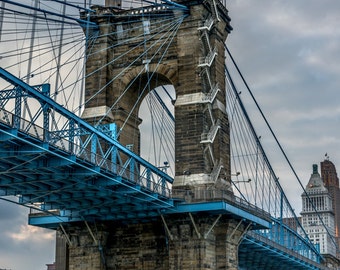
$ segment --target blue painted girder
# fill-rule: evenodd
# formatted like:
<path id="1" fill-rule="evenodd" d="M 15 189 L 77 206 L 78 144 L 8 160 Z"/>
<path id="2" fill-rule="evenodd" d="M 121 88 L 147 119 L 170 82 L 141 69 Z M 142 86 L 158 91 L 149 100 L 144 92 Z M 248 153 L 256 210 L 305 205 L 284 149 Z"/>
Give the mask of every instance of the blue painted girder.
<path id="1" fill-rule="evenodd" d="M 12 89 L 1 91 L 0 100 L 1 104 L 0 113 L 0 196 L 19 196 L 18 203 L 45 211 L 53 212 L 52 216 L 61 218 L 86 220 L 92 218 L 99 220 L 117 217 L 149 215 L 155 215 L 159 208 L 173 207 L 173 202 L 168 191 L 164 193 L 167 184 L 172 183 L 173 179 L 158 168 L 143 159 L 119 143 L 114 136 L 114 124 L 95 128 L 57 103 L 49 97 L 49 85 L 34 87 L 30 86 L 6 71 L 0 68 L 0 77 L 13 85 Z M 43 108 L 35 113 L 28 113 L 28 119 L 22 119 L 22 96 L 37 100 Z M 65 125 L 60 129 L 51 117 L 56 114 L 64 119 Z M 4 106 L 8 100 L 14 100 L 14 113 L 6 111 Z M 100 148 L 99 139 L 103 142 L 107 149 Z M 140 172 L 138 168 L 144 168 L 145 172 Z M 122 157 L 126 159 L 125 165 L 122 162 Z M 28 111 L 32 112 L 29 107 L 25 107 Z M 29 106 L 29 102 L 24 105 Z"/>
<path id="2" fill-rule="evenodd" d="M 154 174 L 161 178 L 163 182 L 172 183 L 173 179 L 163 171 L 148 162 L 135 153 L 131 151 L 119 143 L 115 138 L 103 131 L 98 127 L 94 127 L 65 108 L 56 102 L 48 96 L 48 85 L 43 85 L 40 90 L 27 84 L 0 67 L 0 77 L 4 79 L 15 87 L 13 90 L 16 93 L 12 97 L 20 97 L 25 94 L 38 101 L 46 111 L 43 115 L 44 129 L 35 123 L 36 117 L 26 120 L 21 119 L 22 106 L 19 98 L 15 99 L 15 110 L 16 114 L 12 115 L 13 114 L 0 111 L 4 116 L 4 125 L 16 127 L 10 131 L 14 135 L 19 131 L 15 128 L 19 128 L 23 123 L 27 124 L 35 130 L 33 136 L 42 140 L 45 148 L 51 145 L 58 146 L 56 140 L 63 144 L 62 138 L 54 138 L 55 134 L 59 133 L 67 127 L 69 149 L 68 147 L 61 147 L 66 151 L 74 152 L 75 144 L 74 137 L 84 133 L 88 135 L 86 141 L 81 146 L 81 154 L 86 158 L 90 157 L 92 163 L 96 163 L 97 152 L 89 153 L 87 146 L 96 149 L 101 152 L 103 149 L 99 147 L 99 139 L 107 145 L 110 150 L 115 149 L 115 151 L 127 156 L 130 164 L 137 164 L 146 168 L 148 175 Z M 55 126 L 53 132 L 48 124 L 50 121 L 49 117 L 50 111 L 62 117 L 68 123 L 62 128 Z M 30 132 L 27 128 L 23 131 L 29 134 Z M 119 160 L 119 156 L 115 156 L 115 161 Z M 40 110 L 37 115 L 42 115 Z M 43 133 L 43 137 L 39 132 Z M 35 143 L 39 143 L 38 139 Z"/>
<path id="3" fill-rule="evenodd" d="M 297 270 L 316 269 L 314 270 L 324 269 L 328 269 L 321 264 L 307 258 L 292 250 L 290 250 L 274 242 L 269 239 L 263 238 L 259 239 L 253 233 L 250 235 L 246 234 L 241 243 L 239 247 L 239 269 L 242 270 L 244 269 L 249 270 L 269 269 L 282 270 L 290 270 L 292 269 Z"/>
<path id="4" fill-rule="evenodd" d="M 216 215 L 220 214 L 227 215 L 237 220 L 243 220 L 247 223 L 251 223 L 253 228 L 270 228 L 271 224 L 270 216 L 262 211 L 252 208 L 244 208 L 238 200 L 233 200 L 225 201 L 218 200 L 214 201 L 210 201 L 193 203 L 180 203 L 175 204 L 175 207 L 171 208 L 164 209 L 162 212 L 166 214 L 179 213 L 194 213 L 207 212 Z"/>
<path id="5" fill-rule="evenodd" d="M 54 209 L 61 210 L 60 215 L 68 217 L 85 219 L 87 218 L 106 219 L 111 216 L 140 216 L 141 212 L 153 212 L 155 216 L 159 208 L 165 208 L 173 206 L 172 198 L 163 197 L 125 179 L 91 164 L 79 158 L 52 146 L 44 144 L 26 134 L 11 129 L 0 122 L 0 168 L 0 188 L 2 196 L 20 195 L 19 203 L 26 205 L 36 204 L 40 209 L 45 211 Z M 146 217 L 150 213 L 145 213 Z"/>

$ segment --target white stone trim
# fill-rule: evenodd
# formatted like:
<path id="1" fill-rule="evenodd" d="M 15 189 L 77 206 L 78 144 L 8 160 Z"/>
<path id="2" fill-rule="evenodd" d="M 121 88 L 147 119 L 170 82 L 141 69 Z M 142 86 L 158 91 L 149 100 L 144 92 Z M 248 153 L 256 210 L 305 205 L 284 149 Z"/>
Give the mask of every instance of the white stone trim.
<path id="1" fill-rule="evenodd" d="M 202 174 L 194 174 L 186 175 L 176 176 L 172 185 L 173 187 L 180 186 L 184 186 L 188 185 L 191 186 L 208 184 L 212 184 L 214 183 L 212 179 L 211 178 L 210 174 L 206 174 L 200 173 Z"/>
<path id="2" fill-rule="evenodd" d="M 177 106 L 194 104 L 203 103 L 207 103 L 206 100 L 206 94 L 199 92 L 200 93 L 196 93 L 183 95 L 178 96 L 175 103 L 175 107 Z M 226 105 L 217 99 L 215 103 L 214 101 L 214 108 L 217 108 L 224 112 L 226 112 Z"/>
<path id="3" fill-rule="evenodd" d="M 203 97 L 204 94 L 201 92 L 197 93 L 189 94 L 178 96 L 175 103 L 175 106 L 186 105 L 193 104 L 202 103 Z"/>
<path id="4" fill-rule="evenodd" d="M 104 106 L 93 107 L 89 108 L 85 108 L 85 109 L 82 114 L 81 118 L 84 119 L 94 118 L 98 117 L 102 117 L 104 116 L 114 120 L 114 117 L 109 107 L 104 105 Z"/>

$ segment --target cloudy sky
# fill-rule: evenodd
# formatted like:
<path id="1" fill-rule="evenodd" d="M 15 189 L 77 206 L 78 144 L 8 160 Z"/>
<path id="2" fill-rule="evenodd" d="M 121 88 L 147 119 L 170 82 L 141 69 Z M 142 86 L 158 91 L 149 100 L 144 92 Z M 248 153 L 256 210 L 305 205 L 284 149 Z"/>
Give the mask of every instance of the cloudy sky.
<path id="1" fill-rule="evenodd" d="M 312 168 L 312 164 L 322 162 L 327 152 L 331 161 L 340 169 L 340 64 L 340 0 L 302 0 L 296 1 L 274 0 L 228 0 L 227 5 L 234 29 L 228 38 L 227 45 L 243 74 L 302 182 L 307 184 Z M 54 232 L 41 230 L 27 225 L 27 209 L 4 202 L 0 202 L 0 267 L 15 270 L 46 270 L 45 264 L 54 262 Z M 286 176 L 286 171 L 280 165 L 276 158 L 278 151 L 264 145 L 269 157 L 273 157 L 274 167 L 278 169 L 277 173 L 290 196 L 298 198 L 295 207 L 299 209 L 301 191 L 296 180 Z M 256 131 L 261 135 L 261 130 Z"/>
<path id="2" fill-rule="evenodd" d="M 312 164 L 319 164 L 325 157 L 325 152 L 334 164 L 340 168 L 340 91 L 340 30 L 338 26 L 340 5 L 340 1 L 301 1 L 258 1 L 234 0 L 229 2 L 228 8 L 234 30 L 227 39 L 227 44 L 234 58 L 242 72 L 276 135 L 304 185 L 308 182 L 312 169 Z M 295 178 L 287 174 L 280 162 L 284 159 L 276 159 L 279 153 L 277 149 L 268 148 L 264 142 L 264 147 L 282 184 L 286 189 L 291 198 L 300 198 L 301 191 Z M 299 199 L 294 203 L 297 210 L 302 206 Z M 262 135 L 262 142 L 268 139 Z M 257 130 L 257 134 L 261 135 L 261 130 Z"/>

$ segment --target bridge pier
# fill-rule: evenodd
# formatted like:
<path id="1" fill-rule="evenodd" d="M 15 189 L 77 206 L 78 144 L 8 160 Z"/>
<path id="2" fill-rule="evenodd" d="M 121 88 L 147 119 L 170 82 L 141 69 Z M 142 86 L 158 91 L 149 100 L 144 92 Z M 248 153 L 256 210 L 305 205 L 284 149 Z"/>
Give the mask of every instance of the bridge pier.
<path id="1" fill-rule="evenodd" d="M 184 215 L 186 216 L 171 221 L 170 229 L 173 240 L 169 242 L 169 269 L 175 270 L 176 269 L 186 270 L 193 269 L 197 270 L 210 269 L 229 269 L 234 270 L 238 269 L 238 245 L 245 229 L 244 223 L 241 225 L 236 221 L 225 217 L 205 215 L 194 216 Z"/>
<path id="2" fill-rule="evenodd" d="M 89 270 L 101 270 L 106 269 L 106 265 L 103 246 L 104 248 L 107 243 L 108 232 L 104 230 L 97 230 L 95 238 L 89 232 L 86 227 L 76 227 L 72 229 L 69 235 L 70 241 L 70 245 L 68 245 L 68 259 L 67 257 L 68 265 L 68 270 L 74 270 L 78 269 Z"/>
<path id="3" fill-rule="evenodd" d="M 239 222 L 238 223 L 234 220 L 228 219 L 224 224 L 220 224 L 216 229 L 215 235 L 216 239 L 216 261 L 217 259 L 216 269 L 227 269 L 238 270 L 238 246 L 241 241 L 243 236 L 247 229 L 245 225 Z"/>
<path id="4" fill-rule="evenodd" d="M 67 245 L 68 255 L 63 265 L 57 261 L 58 269 L 77 270 L 75 269 L 90 270 L 119 269 L 140 269 L 147 270 L 151 269 L 168 270 L 191 270 L 224 269 L 236 270 L 238 266 L 238 245 L 246 228 L 245 224 L 241 221 L 233 220 L 221 215 L 199 214 L 194 215 L 188 214 L 168 215 L 149 222 L 126 224 L 122 222 L 107 222 L 96 227 L 94 223 L 87 226 L 75 226 L 67 230 L 67 236 L 70 240 L 70 245 Z"/>

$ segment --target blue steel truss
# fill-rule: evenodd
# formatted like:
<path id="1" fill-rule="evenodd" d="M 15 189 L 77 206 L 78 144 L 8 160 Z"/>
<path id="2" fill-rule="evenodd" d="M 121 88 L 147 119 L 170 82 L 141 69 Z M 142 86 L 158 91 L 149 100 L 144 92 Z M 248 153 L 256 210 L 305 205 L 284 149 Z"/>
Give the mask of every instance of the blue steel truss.
<path id="1" fill-rule="evenodd" d="M 328 269 L 325 267 L 320 264 L 323 260 L 318 248 L 312 245 L 309 240 L 304 238 L 295 230 L 294 230 L 280 220 L 272 218 L 272 223 L 270 229 L 265 229 L 250 231 L 244 236 L 239 248 L 239 253 L 240 269 L 249 269 L 247 270 L 263 269 Z"/>
<path id="2" fill-rule="evenodd" d="M 288 270 L 292 269 L 296 270 L 311 269 L 327 269 L 327 267 L 320 265 L 320 257 L 310 249 L 309 245 L 304 242 L 304 240 L 299 237 L 296 238 L 295 247 L 288 247 L 279 244 L 273 239 L 268 238 L 252 231 L 245 235 L 239 247 L 239 269 L 255 270 L 262 269 Z M 289 233 L 285 237 L 290 238 Z"/>
<path id="3" fill-rule="evenodd" d="M 0 196 L 19 195 L 19 203 L 45 211 L 58 210 L 58 216 L 68 219 L 88 217 L 100 218 L 109 218 L 157 215 L 159 209 L 174 206 L 169 185 L 173 182 L 172 178 L 159 169 L 146 161 L 120 144 L 115 137 L 115 125 L 111 124 L 95 128 L 52 100 L 49 96 L 49 85 L 31 87 L 6 71 L 0 68 L 0 77 L 4 79 L 14 87 L 0 92 L 0 168 L 1 172 L 0 189 Z M 9 100 L 14 100 L 14 113 L 2 109 Z M 39 102 L 40 107 L 34 110 L 31 106 L 29 97 Z M 22 116 L 24 109 L 27 111 L 25 120 Z"/>

